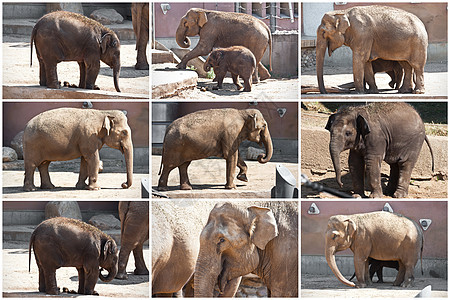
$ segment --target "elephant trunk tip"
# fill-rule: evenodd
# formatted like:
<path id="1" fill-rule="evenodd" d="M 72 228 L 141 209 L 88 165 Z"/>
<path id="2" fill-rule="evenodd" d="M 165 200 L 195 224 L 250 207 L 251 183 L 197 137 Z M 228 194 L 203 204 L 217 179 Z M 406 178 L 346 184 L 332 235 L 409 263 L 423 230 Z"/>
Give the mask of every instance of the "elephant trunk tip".
<path id="1" fill-rule="evenodd" d="M 125 183 L 122 183 L 121 187 L 124 189 L 128 189 L 132 184 L 127 182 L 123 182 Z"/>

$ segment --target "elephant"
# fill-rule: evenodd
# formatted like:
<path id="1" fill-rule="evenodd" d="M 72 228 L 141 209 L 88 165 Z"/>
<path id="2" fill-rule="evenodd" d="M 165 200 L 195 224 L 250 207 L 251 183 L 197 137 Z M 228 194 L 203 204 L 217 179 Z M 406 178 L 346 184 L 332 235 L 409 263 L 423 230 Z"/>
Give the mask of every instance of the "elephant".
<path id="1" fill-rule="evenodd" d="M 398 261 L 383 261 L 374 259 L 370 257 L 368 258 L 369 272 L 369 277 L 372 282 L 373 278 L 373 277 L 376 272 L 378 279 L 377 283 L 383 283 L 383 277 L 382 273 L 383 267 L 395 268 L 398 272 L 399 268 L 399 264 Z M 356 276 L 355 272 L 352 277 L 348 280 L 350 281 Z"/>
<path id="2" fill-rule="evenodd" d="M 184 285 L 190 287 L 189 283 L 192 279 L 197 258 L 200 246 L 199 236 L 203 228 L 206 224 L 209 214 L 214 205 L 212 201 L 186 201 L 173 200 L 169 201 L 152 201 L 152 296 L 164 296 L 181 295 Z M 235 294 L 229 294 L 230 297 Z"/>
<path id="3" fill-rule="evenodd" d="M 382 197 L 381 174 L 381 164 L 383 160 L 390 165 L 390 174 L 386 194 L 398 198 L 407 198 L 412 171 L 420 153 L 424 140 L 430 149 L 432 160 L 432 168 L 434 172 L 434 159 L 433 152 L 425 132 L 424 124 L 418 113 L 408 104 L 400 102 L 378 102 L 361 106 L 343 107 L 337 113 L 330 115 L 325 129 L 330 130 L 330 137 L 329 150 L 336 174 L 336 182 L 342 189 L 340 161 L 339 155 L 342 151 L 350 149 L 348 160 L 355 195 L 364 196 L 364 177 L 366 172 L 370 187 L 370 198 L 377 198 Z"/>
<path id="4" fill-rule="evenodd" d="M 98 22 L 79 14 L 66 11 L 55 11 L 45 15 L 39 19 L 32 31 L 31 40 L 31 65 L 32 63 L 33 41 L 35 44 L 37 57 L 39 61 L 40 77 L 40 86 L 45 86 L 55 89 L 60 88 L 57 73 L 57 64 L 63 61 L 77 61 L 80 69 L 80 75 L 79 88 L 92 89 L 99 89 L 95 84 L 100 68 L 100 60 L 113 69 L 113 78 L 116 91 L 120 93 L 119 83 L 120 65 L 120 41 L 115 33 Z"/>
<path id="5" fill-rule="evenodd" d="M 110 147 L 121 151 L 125 158 L 127 177 L 127 181 L 122 184 L 122 188 L 126 189 L 132 185 L 133 165 L 133 145 L 131 135 L 131 130 L 127 123 L 127 119 L 124 113 L 118 110 L 104 110 L 69 108 L 58 108 L 43 112 L 32 118 L 27 124 L 24 130 L 23 145 L 25 172 L 24 191 L 35 191 L 34 176 L 35 168 L 38 167 L 41 179 L 41 189 L 52 189 L 56 187 L 51 183 L 48 169 L 51 161 L 65 161 L 81 157 L 79 178 L 75 188 L 94 190 L 100 189 L 98 182 L 98 174 L 100 163 L 99 151 L 105 143 Z M 89 177 L 89 185 L 85 182 Z"/>
<path id="6" fill-rule="evenodd" d="M 398 61 L 405 71 L 405 78 L 398 92 L 405 93 L 409 92 L 424 93 L 424 68 L 427 56 L 428 35 L 424 25 L 418 17 L 401 9 L 384 6 L 375 5 L 373 6 L 358 6 L 347 9 L 328 12 L 323 16 L 321 24 L 317 30 L 316 65 L 318 84 L 321 93 L 326 93 L 323 77 L 323 68 L 325 52 L 328 47 L 328 53 L 330 57 L 332 52 L 343 45 L 350 47 L 353 53 L 353 75 L 357 93 L 364 93 L 364 77 L 369 85 L 369 92 L 377 92 L 372 66 L 370 62 L 379 59 Z M 413 69 L 416 77 L 416 83 L 414 91 L 412 89 L 413 85 L 412 81 Z"/>
<path id="7" fill-rule="evenodd" d="M 389 83 L 389 86 L 394 89 L 399 89 L 402 82 L 404 72 L 402 67 L 399 62 L 380 59 L 379 59 L 372 61 L 372 66 L 373 72 L 374 74 L 380 72 L 385 72 L 390 76 L 391 80 Z"/>
<path id="8" fill-rule="evenodd" d="M 147 44 L 149 40 L 149 3 L 131 3 L 132 22 L 133 28 L 136 38 L 137 62 L 134 69 L 141 70 L 149 70 L 149 64 L 147 58 L 146 52 Z"/>
<path id="9" fill-rule="evenodd" d="M 232 182 L 237 164 L 241 172 L 236 176 L 239 180 L 247 182 L 247 166 L 239 154 L 239 146 L 242 141 L 247 140 L 264 144 L 267 155 L 261 154 L 257 157 L 260 163 L 266 163 L 271 159 L 273 152 L 272 142 L 267 123 L 259 110 L 255 109 L 249 109 L 239 110 L 231 108 L 213 109 L 197 111 L 186 115 L 173 121 L 166 130 L 163 145 L 161 165 L 159 172 L 158 190 L 168 190 L 167 184 L 169 174 L 174 168 L 178 167 L 180 175 L 180 190 L 188 190 L 193 189 L 188 177 L 187 169 L 192 160 L 207 158 L 211 156 L 223 157 L 226 161 L 226 189 L 233 189 L 237 186 Z"/>
<path id="10" fill-rule="evenodd" d="M 264 201 L 266 202 L 217 203 L 209 215 L 208 221 L 200 235 L 200 250 L 195 268 L 194 283 L 194 297 L 212 297 L 217 284 L 219 292 L 228 291 L 235 288 L 242 276 L 252 273 L 260 277 L 267 288 L 269 297 L 298 297 L 298 203 L 290 201 Z"/>
<path id="11" fill-rule="evenodd" d="M 188 61 L 199 56 L 207 56 L 214 48 L 236 46 L 245 46 L 255 55 L 257 67 L 253 76 L 254 83 L 258 83 L 259 79 L 264 80 L 270 78 L 270 74 L 261 62 L 267 46 L 269 46 L 269 60 L 270 70 L 272 70 L 272 36 L 269 28 L 265 23 L 249 14 L 238 13 L 207 10 L 198 8 L 191 8 L 187 12 L 181 19 L 176 32 L 176 40 L 178 45 L 183 48 L 189 48 L 191 43 L 189 37 L 199 35 L 200 39 L 196 47 L 185 55 L 177 66 L 180 69 L 185 69 Z"/>
<path id="12" fill-rule="evenodd" d="M 213 67 L 218 84 L 218 89 L 222 88 L 223 80 L 228 70 L 231 73 L 233 81 L 239 91 L 243 87 L 239 82 L 239 75 L 244 81 L 244 92 L 250 92 L 252 84 L 252 74 L 254 73 L 256 66 L 256 59 L 252 52 L 243 46 L 234 46 L 226 48 L 219 48 L 212 51 L 204 65 L 204 69 L 207 73 Z"/>
<path id="13" fill-rule="evenodd" d="M 126 269 L 130 252 L 133 251 L 135 262 L 135 266 L 134 275 L 148 275 L 149 273 L 145 263 L 143 252 L 143 243 L 149 239 L 149 201 L 120 201 L 118 206 L 119 216 L 121 223 L 121 246 L 119 256 L 117 279 L 127 279 L 128 277 Z"/>
<path id="14" fill-rule="evenodd" d="M 414 269 L 419 257 L 422 259 L 423 246 L 423 234 L 422 230 L 417 223 L 401 215 L 383 211 L 348 215 L 337 215 L 329 217 L 325 238 L 325 257 L 330 268 L 338 279 L 343 283 L 349 286 L 356 287 L 365 287 L 372 282 L 369 275 L 368 258 L 370 257 L 377 260 L 393 260 L 398 261 L 399 267 L 399 271 L 394 282 L 395 286 L 407 287 L 412 286 L 414 279 Z M 356 277 L 358 282 L 356 284 L 347 280 L 340 272 L 336 264 L 335 257 L 335 253 L 344 250 L 350 248 L 354 254 L 354 260 Z"/>
<path id="15" fill-rule="evenodd" d="M 62 217 L 56 217 L 44 221 L 38 225 L 31 235 L 29 246 L 29 272 L 31 268 L 31 249 L 33 248 L 37 265 L 39 269 L 39 292 L 55 295 L 59 294 L 59 290 L 56 282 L 56 270 L 62 267 L 76 267 L 78 271 L 78 277 L 79 281 L 78 294 L 95 295 L 99 295 L 94 290 L 98 278 L 105 282 L 113 280 L 118 270 L 117 262 L 118 260 L 118 249 L 116 243 L 112 238 L 95 227 L 79 220 Z M 106 277 L 102 275 L 101 270 L 105 269 L 109 272 Z"/>

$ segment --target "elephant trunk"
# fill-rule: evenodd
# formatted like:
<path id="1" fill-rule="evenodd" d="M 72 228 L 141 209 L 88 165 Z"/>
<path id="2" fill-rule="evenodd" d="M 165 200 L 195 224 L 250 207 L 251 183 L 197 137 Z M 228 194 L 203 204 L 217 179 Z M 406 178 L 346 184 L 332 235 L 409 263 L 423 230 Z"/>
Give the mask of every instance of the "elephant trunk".
<path id="1" fill-rule="evenodd" d="M 209 72 L 211 68 L 211 65 L 208 60 L 204 63 L 204 64 L 203 68 L 205 72 Z"/>
<path id="2" fill-rule="evenodd" d="M 335 257 L 335 247 L 332 246 L 330 247 L 327 246 L 326 249 L 325 254 L 327 262 L 330 268 L 333 272 L 336 277 L 343 283 L 347 285 L 352 287 L 356 287 L 356 285 L 352 282 L 348 281 L 341 273 L 338 268 L 336 264 Z"/>
<path id="3" fill-rule="evenodd" d="M 176 41 L 179 46 L 183 48 L 189 48 L 191 44 L 191 43 L 190 39 L 186 36 L 186 32 L 187 28 L 183 25 L 182 19 L 176 31 Z"/>
<path id="4" fill-rule="evenodd" d="M 336 175 L 336 180 L 341 189 L 343 186 L 343 184 L 341 180 L 341 176 L 340 157 L 341 147 L 339 147 L 338 143 L 335 138 L 334 140 L 332 137 L 330 144 L 329 145 L 329 149 L 331 157 L 335 171 Z"/>
<path id="5" fill-rule="evenodd" d="M 123 150 L 124 155 L 126 164 L 127 180 L 127 182 L 122 183 L 122 188 L 126 189 L 130 187 L 132 184 L 133 178 L 132 180 L 133 174 L 133 146 L 131 140 L 129 144 L 126 149 L 125 147 Z"/>
<path id="6" fill-rule="evenodd" d="M 118 270 L 117 263 L 115 266 L 110 269 L 107 269 L 108 273 L 108 275 L 106 277 L 102 275 L 101 270 L 100 268 L 99 275 L 100 280 L 104 282 L 108 282 L 113 280 L 117 274 Z"/>
<path id="7" fill-rule="evenodd" d="M 113 75 L 114 85 L 117 92 L 121 92 L 119 86 L 119 79 L 120 71 L 121 65 L 120 67 L 120 62 L 116 63 L 115 63 L 113 67 Z"/>
<path id="8" fill-rule="evenodd" d="M 221 260 L 219 255 L 216 257 L 210 257 L 212 256 L 203 252 L 205 251 L 200 251 L 195 268 L 194 285 L 194 298 L 202 297 L 200 298 L 213 297 L 214 293 L 215 286 L 217 282 L 221 267 Z"/>
<path id="9" fill-rule="evenodd" d="M 262 141 L 264 145 L 266 151 L 266 155 L 260 154 L 257 159 L 259 163 L 267 163 L 271 158 L 273 154 L 273 147 L 271 137 L 268 128 L 267 124 L 265 128 L 265 129 L 261 134 Z"/>
<path id="10" fill-rule="evenodd" d="M 322 94 L 326 94 L 327 92 L 324 85 L 323 74 L 323 69 L 325 54 L 327 47 L 327 42 L 325 38 L 321 37 L 320 36 L 319 32 L 321 31 L 319 29 L 317 34 L 316 55 L 316 70 L 319 89 Z"/>

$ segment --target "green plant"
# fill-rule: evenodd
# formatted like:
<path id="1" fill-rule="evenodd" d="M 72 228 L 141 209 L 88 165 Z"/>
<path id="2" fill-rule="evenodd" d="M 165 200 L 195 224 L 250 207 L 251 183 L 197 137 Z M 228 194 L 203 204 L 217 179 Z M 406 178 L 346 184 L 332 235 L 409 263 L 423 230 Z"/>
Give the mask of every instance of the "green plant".
<path id="1" fill-rule="evenodd" d="M 194 71 L 196 71 L 196 68 L 192 65 L 188 66 L 187 65 L 187 69 Z"/>
<path id="2" fill-rule="evenodd" d="M 209 79 L 213 79 L 215 78 L 215 74 L 213 68 L 211 68 L 210 71 L 209 70 L 206 74 L 206 77 Z"/>

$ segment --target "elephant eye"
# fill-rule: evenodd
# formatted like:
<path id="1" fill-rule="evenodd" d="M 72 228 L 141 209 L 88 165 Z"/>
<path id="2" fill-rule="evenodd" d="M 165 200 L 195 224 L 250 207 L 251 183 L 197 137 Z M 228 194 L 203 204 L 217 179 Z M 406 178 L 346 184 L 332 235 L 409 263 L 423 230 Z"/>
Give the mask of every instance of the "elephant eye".
<path id="1" fill-rule="evenodd" d="M 347 137 L 352 135 L 352 132 L 350 131 L 346 131 L 345 134 Z"/>
<path id="2" fill-rule="evenodd" d="M 335 240 L 338 235 L 336 234 L 332 234 L 332 240 Z"/>
<path id="3" fill-rule="evenodd" d="M 127 130 L 123 130 L 122 133 L 123 136 L 127 136 L 128 135 L 128 131 Z"/>
<path id="4" fill-rule="evenodd" d="M 225 239 L 224 238 L 220 238 L 219 240 L 219 244 L 226 242 L 225 241 Z"/>

